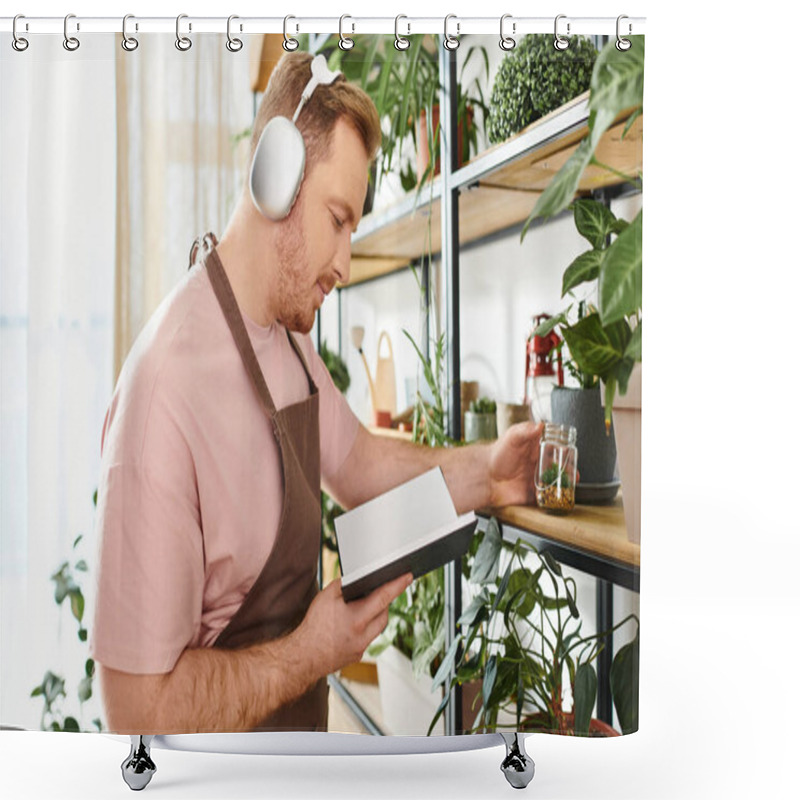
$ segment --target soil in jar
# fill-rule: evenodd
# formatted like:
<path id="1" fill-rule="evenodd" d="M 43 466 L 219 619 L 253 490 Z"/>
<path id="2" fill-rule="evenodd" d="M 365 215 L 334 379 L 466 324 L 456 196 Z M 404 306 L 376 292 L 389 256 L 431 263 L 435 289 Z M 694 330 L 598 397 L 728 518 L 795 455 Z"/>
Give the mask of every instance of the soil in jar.
<path id="1" fill-rule="evenodd" d="M 541 482 L 537 487 L 537 503 L 539 507 L 556 514 L 566 514 L 573 510 L 575 503 L 574 487 L 563 469 L 554 464 L 547 468 L 541 475 Z"/>

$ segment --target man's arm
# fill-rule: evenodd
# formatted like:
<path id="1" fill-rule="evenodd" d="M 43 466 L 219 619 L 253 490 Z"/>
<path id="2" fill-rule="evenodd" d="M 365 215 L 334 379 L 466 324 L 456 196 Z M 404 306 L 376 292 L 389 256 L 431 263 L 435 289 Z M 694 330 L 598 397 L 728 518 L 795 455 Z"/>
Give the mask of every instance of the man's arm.
<path id="1" fill-rule="evenodd" d="M 338 472 L 328 482 L 328 490 L 345 508 L 352 508 L 436 466 L 441 467 L 458 513 L 482 507 L 535 503 L 534 479 L 543 425 L 530 422 L 512 426 L 501 439 L 491 443 L 483 443 L 451 448 L 433 448 L 372 434 L 360 425 L 353 447 Z"/>
<path id="2" fill-rule="evenodd" d="M 156 675 L 136 675 L 100 666 L 101 690 L 109 729 L 116 733 L 139 734 L 248 731 L 281 706 L 303 695 L 321 678 L 347 664 L 360 660 L 366 648 L 388 623 L 388 605 L 411 583 L 411 575 L 405 575 L 379 588 L 361 600 L 346 604 L 342 598 L 340 581 L 335 581 L 317 595 L 303 621 L 294 631 L 280 639 L 238 650 L 203 648 L 185 650 L 170 673 Z"/>

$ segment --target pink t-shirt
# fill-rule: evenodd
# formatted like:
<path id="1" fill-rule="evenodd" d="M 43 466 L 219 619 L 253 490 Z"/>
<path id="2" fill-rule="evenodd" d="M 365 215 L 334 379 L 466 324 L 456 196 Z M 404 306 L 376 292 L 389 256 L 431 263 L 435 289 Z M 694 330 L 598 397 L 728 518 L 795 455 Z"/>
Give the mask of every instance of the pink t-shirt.
<path id="1" fill-rule="evenodd" d="M 108 667 L 133 673 L 170 672 L 185 647 L 211 646 L 257 579 L 274 543 L 282 509 L 283 485 L 279 454 L 271 426 L 252 387 L 210 283 L 204 264 L 196 265 L 162 303 L 135 342 L 119 378 L 104 424 L 97 520 L 99 544 L 98 592 L 90 645 L 92 657 Z M 359 423 L 336 387 L 308 337 L 296 335 L 320 394 L 321 469 L 323 481 L 337 472 L 353 446 Z M 245 317 L 247 329 L 277 409 L 308 397 L 308 380 L 281 324 L 262 328 Z"/>

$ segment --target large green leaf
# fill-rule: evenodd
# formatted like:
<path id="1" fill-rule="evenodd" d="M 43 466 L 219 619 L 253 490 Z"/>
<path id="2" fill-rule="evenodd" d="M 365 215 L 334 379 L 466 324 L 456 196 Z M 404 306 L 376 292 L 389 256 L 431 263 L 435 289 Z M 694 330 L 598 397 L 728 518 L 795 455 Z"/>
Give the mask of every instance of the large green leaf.
<path id="1" fill-rule="evenodd" d="M 602 322 L 607 325 L 627 317 L 640 309 L 642 302 L 642 210 L 636 217 L 608 248 L 600 268 L 599 281 L 599 309 Z"/>
<path id="2" fill-rule="evenodd" d="M 642 329 L 641 322 L 633 329 L 631 337 L 625 351 L 625 357 L 634 361 L 642 361 Z"/>
<path id="3" fill-rule="evenodd" d="M 459 618 L 458 623 L 463 629 L 467 629 L 480 622 L 485 615 L 486 611 L 486 606 L 490 597 L 488 590 L 484 587 L 479 594 L 475 596 Z"/>
<path id="4" fill-rule="evenodd" d="M 624 110 L 643 105 L 644 56 L 645 48 L 644 36 L 630 36 L 631 47 L 625 51 L 620 51 L 610 43 L 602 49 L 595 63 L 591 80 L 589 107 L 593 110 L 607 110 L 615 116 Z"/>
<path id="5" fill-rule="evenodd" d="M 604 379 L 619 362 L 623 356 L 623 350 L 616 346 L 602 325 L 598 313 L 591 313 L 572 326 L 563 328 L 563 334 L 569 348 L 571 356 L 582 372 L 590 373 Z"/>
<path id="6" fill-rule="evenodd" d="M 639 635 L 638 631 L 633 641 L 620 648 L 613 660 L 610 672 L 610 680 L 612 697 L 623 734 L 638 731 L 639 657 Z"/>
<path id="7" fill-rule="evenodd" d="M 536 594 L 532 589 L 532 574 L 526 569 L 518 569 L 512 573 L 509 580 L 508 591 L 511 596 L 516 595 L 513 602 L 513 610 L 519 615 L 524 618 L 529 616 L 535 606 L 537 598 Z"/>
<path id="8" fill-rule="evenodd" d="M 562 297 L 567 294 L 570 290 L 582 283 L 593 280 L 598 277 L 601 265 L 604 255 L 604 251 L 600 250 L 589 250 L 576 258 L 567 268 L 564 273 L 562 281 Z"/>
<path id="9" fill-rule="evenodd" d="M 459 646 L 462 640 L 460 635 L 456 635 L 452 642 L 433 679 L 432 690 L 444 683 L 449 677 L 455 661 Z"/>
<path id="10" fill-rule="evenodd" d="M 538 198 L 533 210 L 523 226 L 520 240 L 523 241 L 528 228 L 536 217 L 551 217 L 566 209 L 572 201 L 577 190 L 580 177 L 591 159 L 594 149 L 591 140 L 587 136 L 553 178 L 544 191 Z"/>
<path id="11" fill-rule="evenodd" d="M 497 579 L 499 567 L 499 558 L 502 547 L 502 537 L 499 524 L 493 516 L 489 521 L 482 541 L 475 556 L 470 578 L 472 583 L 483 584 L 490 583 Z"/>
<path id="12" fill-rule="evenodd" d="M 575 721 L 575 733 L 580 734 L 588 734 L 591 717 L 594 708 L 597 692 L 597 675 L 591 664 L 583 663 L 576 669 L 573 694 Z"/>
<path id="13" fill-rule="evenodd" d="M 578 231 L 591 245 L 595 249 L 602 249 L 606 242 L 606 238 L 614 228 L 616 221 L 616 217 L 606 205 L 598 201 L 585 198 L 575 200 L 573 204 L 575 225 Z"/>

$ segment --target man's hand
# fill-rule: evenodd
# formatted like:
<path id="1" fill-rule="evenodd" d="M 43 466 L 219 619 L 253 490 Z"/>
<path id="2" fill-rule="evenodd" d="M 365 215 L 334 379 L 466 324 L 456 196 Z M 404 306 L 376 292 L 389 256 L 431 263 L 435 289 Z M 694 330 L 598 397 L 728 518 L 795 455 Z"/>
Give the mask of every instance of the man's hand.
<path id="1" fill-rule="evenodd" d="M 514 504 L 535 504 L 535 483 L 540 441 L 544 428 L 543 423 L 527 422 L 511 426 L 502 438 L 493 443 L 489 459 L 490 505 L 496 507 Z"/>
<path id="2" fill-rule="evenodd" d="M 314 662 L 314 670 L 320 674 L 329 674 L 346 665 L 360 660 L 369 644 L 381 633 L 388 623 L 388 606 L 413 582 L 410 572 L 380 587 L 364 598 L 348 603 L 343 598 L 340 578 L 334 581 L 315 597 L 302 623 L 295 631 L 295 635 L 305 643 L 309 658 Z"/>

